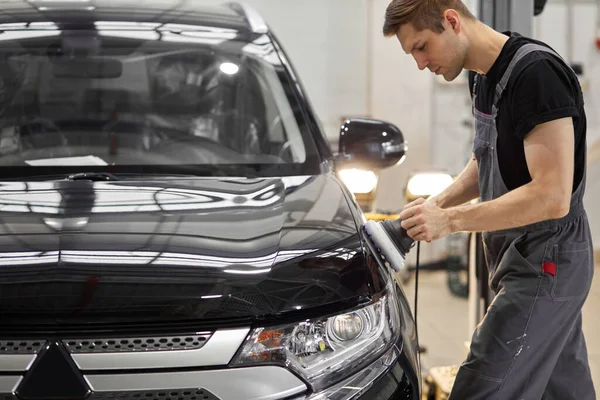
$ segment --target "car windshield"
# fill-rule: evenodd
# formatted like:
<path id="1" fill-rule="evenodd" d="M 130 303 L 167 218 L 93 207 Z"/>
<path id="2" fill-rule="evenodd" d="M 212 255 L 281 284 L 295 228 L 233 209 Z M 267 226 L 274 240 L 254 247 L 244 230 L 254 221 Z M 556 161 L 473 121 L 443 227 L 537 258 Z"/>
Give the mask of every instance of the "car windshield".
<path id="1" fill-rule="evenodd" d="M 149 173 L 181 170 L 198 175 L 214 175 L 247 176 L 250 170 L 258 176 L 275 175 L 296 175 L 314 171 L 319 165 L 316 148 L 293 82 L 284 69 L 270 39 L 265 35 L 258 35 L 252 40 L 242 40 L 235 30 L 175 24 L 96 22 L 95 29 L 60 30 L 51 23 L 28 24 L 27 28 L 18 24 L 0 29 L 0 170 L 11 171 L 8 175 L 34 175 L 56 168 L 74 171 L 144 172 Z"/>

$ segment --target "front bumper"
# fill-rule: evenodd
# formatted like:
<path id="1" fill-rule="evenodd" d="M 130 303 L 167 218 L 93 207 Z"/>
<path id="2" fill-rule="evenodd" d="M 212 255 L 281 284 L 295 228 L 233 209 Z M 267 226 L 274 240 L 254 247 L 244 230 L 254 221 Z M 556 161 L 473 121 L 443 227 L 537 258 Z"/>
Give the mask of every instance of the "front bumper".
<path id="1" fill-rule="evenodd" d="M 232 340 L 223 341 L 217 346 L 219 338 L 237 334 L 235 350 L 243 338 L 242 332 L 226 331 L 216 333 L 202 349 L 175 352 L 135 354 L 135 358 L 113 353 L 87 354 L 87 358 L 76 359 L 79 354 L 70 354 L 72 358 L 68 363 L 72 365 L 74 372 L 82 376 L 89 388 L 89 399 L 98 400 L 112 399 L 131 400 L 143 398 L 147 400 L 165 400 L 167 394 L 184 399 L 195 397 L 200 390 L 205 397 L 214 400 L 276 400 L 283 399 L 306 400 L 355 400 L 376 399 L 419 400 L 419 387 L 414 369 L 402 349 L 401 341 L 368 366 L 341 382 L 318 393 L 311 393 L 307 385 L 286 369 L 276 366 L 266 366 L 235 368 L 192 368 L 181 369 L 172 364 L 165 369 L 165 363 L 173 353 L 200 361 L 208 362 L 204 356 L 211 354 L 213 347 L 217 347 L 221 355 L 229 356 L 226 351 Z M 4 375 L 0 377 L 0 399 L 20 400 L 17 394 L 22 382 L 27 375 L 35 372 L 35 355 L 10 355 L 0 355 L 0 369 Z M 161 369 L 147 368 L 156 363 L 163 364 Z M 16 359 L 28 364 L 17 365 Z M 69 374 L 61 372 L 56 379 Z M 50 371 L 38 371 L 47 376 Z M 107 363 L 107 358 L 111 358 L 112 363 Z M 38 387 L 39 391 L 44 392 L 44 388 Z M 221 360 L 211 360 L 217 364 Z"/>
<path id="2" fill-rule="evenodd" d="M 213 400 L 356 400 L 374 399 L 418 400 L 420 388 L 415 346 L 410 338 L 414 337 L 406 307 L 401 307 L 401 331 L 397 332 L 396 341 L 378 358 L 343 380 L 318 392 L 313 392 L 309 384 L 283 365 L 257 365 L 242 367 L 230 367 L 231 363 L 251 331 L 250 327 L 217 330 L 169 337 L 163 336 L 115 338 L 73 338 L 38 340 L 32 344 L 27 341 L 0 337 L 0 400 L 18 400 L 20 395 L 34 391 L 43 397 L 100 400 L 114 399 L 129 400 L 164 400 L 172 397 L 183 400 L 198 398 Z"/>

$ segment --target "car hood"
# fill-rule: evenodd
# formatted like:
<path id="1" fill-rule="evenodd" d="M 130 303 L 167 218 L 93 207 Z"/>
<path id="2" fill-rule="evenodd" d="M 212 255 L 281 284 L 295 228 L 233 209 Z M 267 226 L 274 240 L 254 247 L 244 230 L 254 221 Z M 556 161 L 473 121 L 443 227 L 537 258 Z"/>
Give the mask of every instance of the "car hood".
<path id="1" fill-rule="evenodd" d="M 215 320 L 262 317 L 342 302 L 370 294 L 377 279 L 375 269 L 368 269 L 355 220 L 338 181 L 329 175 L 255 179 L 233 179 L 211 178 L 102 182 L 80 181 L 24 182 L 0 184 L 0 323 L 5 326 L 13 324 L 106 324 L 151 321 Z"/>

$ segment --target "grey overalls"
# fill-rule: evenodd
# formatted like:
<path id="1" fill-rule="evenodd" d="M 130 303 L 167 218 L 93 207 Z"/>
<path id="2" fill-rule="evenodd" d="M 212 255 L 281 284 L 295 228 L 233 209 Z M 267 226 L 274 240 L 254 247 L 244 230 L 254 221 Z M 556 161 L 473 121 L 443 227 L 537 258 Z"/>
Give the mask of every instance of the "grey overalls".
<path id="1" fill-rule="evenodd" d="M 586 345 L 582 332 L 581 308 L 589 292 L 593 275 L 593 248 L 587 217 L 582 203 L 585 187 L 585 171 L 582 181 L 572 195 L 569 214 L 563 218 L 545 221 L 514 229 L 483 233 L 484 251 L 490 274 L 489 284 L 496 296 L 473 335 L 469 354 L 459 370 L 451 395 L 449 400 L 540 400 L 590 400 L 596 398 L 588 364 Z M 481 202 L 498 198 L 508 192 L 500 172 L 496 148 L 498 134 L 495 120 L 498 102 L 513 72 L 528 62 L 525 56 L 533 51 L 547 51 L 558 57 L 551 49 L 528 43 L 517 51 L 496 89 L 492 116 L 474 109 L 476 128 L 473 151 L 478 163 Z"/>

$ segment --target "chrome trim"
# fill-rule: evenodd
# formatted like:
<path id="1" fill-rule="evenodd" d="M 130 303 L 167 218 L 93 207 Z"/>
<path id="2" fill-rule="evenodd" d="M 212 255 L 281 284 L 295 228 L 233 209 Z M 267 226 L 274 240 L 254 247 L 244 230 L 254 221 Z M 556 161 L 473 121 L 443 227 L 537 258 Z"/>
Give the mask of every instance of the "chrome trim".
<path id="1" fill-rule="evenodd" d="M 248 335 L 250 328 L 232 329 L 217 330 L 202 348 L 191 350 L 165 351 L 97 353 L 84 353 L 72 354 L 72 358 L 80 369 L 87 370 L 132 369 L 157 368 L 194 367 L 224 365 L 228 364 Z"/>
<path id="2" fill-rule="evenodd" d="M 37 356 L 36 354 L 0 354 L 0 371 L 15 371 L 22 372 L 28 370 L 33 362 Z"/>
<path id="3" fill-rule="evenodd" d="M 16 390 L 22 379 L 22 376 L 0 376 L 0 393 L 5 394 L 13 394 Z"/>
<path id="4" fill-rule="evenodd" d="M 130 374 L 108 375 L 86 375 L 86 379 L 94 392 L 150 390 L 162 390 L 195 387 L 205 389 L 223 400 L 275 400 L 301 394 L 307 390 L 306 385 L 294 375 L 284 368 L 275 366 L 263 366 L 261 367 L 233 368 L 229 369 L 171 373 Z"/>
<path id="5" fill-rule="evenodd" d="M 268 26 L 258 11 L 248 4 L 243 2 L 237 2 L 236 5 L 240 7 L 249 23 L 251 28 L 254 33 L 265 34 L 269 32 Z"/>

